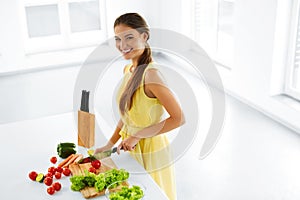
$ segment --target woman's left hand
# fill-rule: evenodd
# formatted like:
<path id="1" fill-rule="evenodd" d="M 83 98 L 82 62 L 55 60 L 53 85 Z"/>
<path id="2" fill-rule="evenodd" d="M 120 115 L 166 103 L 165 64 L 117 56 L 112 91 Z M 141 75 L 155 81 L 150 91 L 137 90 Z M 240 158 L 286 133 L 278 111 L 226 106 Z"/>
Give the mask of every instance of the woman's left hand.
<path id="1" fill-rule="evenodd" d="M 129 137 L 125 139 L 119 144 L 117 149 L 117 153 L 120 154 L 120 150 L 123 149 L 125 151 L 130 151 L 134 150 L 135 147 L 138 142 L 139 142 L 140 138 L 133 136 L 129 136 Z"/>

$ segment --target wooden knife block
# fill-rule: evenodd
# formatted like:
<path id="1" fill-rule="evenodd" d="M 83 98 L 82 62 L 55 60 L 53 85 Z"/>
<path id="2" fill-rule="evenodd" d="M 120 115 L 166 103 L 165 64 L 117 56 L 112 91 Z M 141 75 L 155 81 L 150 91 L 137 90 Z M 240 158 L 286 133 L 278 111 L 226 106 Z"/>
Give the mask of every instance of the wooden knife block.
<path id="1" fill-rule="evenodd" d="M 79 109 L 78 114 L 78 146 L 89 148 L 93 147 L 95 143 L 95 115 L 90 113 L 81 111 Z"/>

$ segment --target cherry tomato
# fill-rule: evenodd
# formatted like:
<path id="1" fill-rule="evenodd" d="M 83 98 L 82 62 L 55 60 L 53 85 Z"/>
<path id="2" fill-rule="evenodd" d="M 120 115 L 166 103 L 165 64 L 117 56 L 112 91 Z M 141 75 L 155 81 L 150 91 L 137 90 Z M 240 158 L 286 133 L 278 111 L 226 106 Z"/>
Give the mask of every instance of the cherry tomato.
<path id="1" fill-rule="evenodd" d="M 56 183 L 53 183 L 52 187 L 57 191 L 59 191 L 61 188 L 62 187 L 60 183 L 58 182 L 54 182 Z"/>
<path id="2" fill-rule="evenodd" d="M 54 156 L 50 158 L 50 162 L 54 164 L 57 162 L 57 158 Z"/>
<path id="3" fill-rule="evenodd" d="M 50 173 L 55 174 L 56 170 L 57 169 L 53 166 L 48 168 L 48 172 L 52 172 Z"/>
<path id="4" fill-rule="evenodd" d="M 101 162 L 99 160 L 96 160 L 92 161 L 91 165 L 96 169 L 99 169 L 101 166 Z"/>
<path id="5" fill-rule="evenodd" d="M 53 178 L 53 174 L 50 172 L 49 172 L 45 175 L 45 179 L 47 177 Z"/>
<path id="6" fill-rule="evenodd" d="M 62 173 L 63 172 L 63 168 L 61 167 L 57 167 L 56 170 L 57 172 Z"/>
<path id="7" fill-rule="evenodd" d="M 66 168 L 64 168 L 63 173 L 65 176 L 69 176 L 71 173 L 70 169 Z"/>
<path id="8" fill-rule="evenodd" d="M 44 180 L 45 185 L 49 186 L 53 183 L 53 179 L 50 177 L 46 177 Z"/>
<path id="9" fill-rule="evenodd" d="M 55 192 L 55 188 L 51 186 L 47 188 L 47 192 L 49 195 L 53 195 Z"/>
<path id="10" fill-rule="evenodd" d="M 96 169 L 94 167 L 90 167 L 89 170 L 89 172 L 96 174 Z"/>
<path id="11" fill-rule="evenodd" d="M 55 174 L 55 178 L 58 179 L 62 178 L 61 177 L 61 173 L 60 172 L 56 172 Z"/>
<path id="12" fill-rule="evenodd" d="M 32 171 L 29 173 L 29 177 L 32 181 L 36 181 L 36 178 L 38 174 L 36 173 L 38 172 Z"/>

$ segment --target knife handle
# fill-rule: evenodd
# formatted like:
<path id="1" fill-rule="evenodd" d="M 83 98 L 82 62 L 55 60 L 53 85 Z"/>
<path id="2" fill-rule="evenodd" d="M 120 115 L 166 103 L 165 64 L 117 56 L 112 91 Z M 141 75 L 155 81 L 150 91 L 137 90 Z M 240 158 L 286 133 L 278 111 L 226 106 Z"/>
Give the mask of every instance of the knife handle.
<path id="1" fill-rule="evenodd" d="M 112 149 L 112 153 L 118 152 L 117 151 L 117 147 L 115 147 Z M 121 149 L 122 149 L 122 148 L 121 147 Z"/>
<path id="2" fill-rule="evenodd" d="M 112 149 L 112 153 L 118 152 L 117 151 L 117 147 L 115 147 Z M 123 150 L 123 148 L 122 146 L 120 150 Z M 134 149 L 136 146 L 136 145 L 132 148 Z"/>
<path id="3" fill-rule="evenodd" d="M 85 90 L 82 90 L 81 100 L 81 104 L 80 109 L 82 111 L 86 110 L 84 108 L 85 101 L 84 96 L 85 96 L 84 93 L 85 95 Z"/>
<path id="4" fill-rule="evenodd" d="M 91 92 L 87 91 L 86 94 L 86 100 L 85 104 L 86 112 L 89 112 L 89 93 Z"/>

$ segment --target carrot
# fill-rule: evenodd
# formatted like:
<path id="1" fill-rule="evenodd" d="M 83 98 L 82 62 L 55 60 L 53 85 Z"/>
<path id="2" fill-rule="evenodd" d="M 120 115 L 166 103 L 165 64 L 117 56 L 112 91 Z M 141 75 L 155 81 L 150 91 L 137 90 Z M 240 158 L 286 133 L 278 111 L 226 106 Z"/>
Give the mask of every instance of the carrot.
<path id="1" fill-rule="evenodd" d="M 71 158 L 64 166 L 63 164 L 63 167 L 67 167 L 71 164 L 78 158 L 79 154 L 76 154 L 72 157 Z"/>
<path id="2" fill-rule="evenodd" d="M 81 155 L 80 153 L 79 155 L 74 162 L 74 163 L 78 163 L 83 157 L 82 153 Z"/>
<path id="3" fill-rule="evenodd" d="M 60 163 L 59 162 L 58 167 L 62 167 L 75 155 L 73 154 L 72 154 L 69 156 L 64 160 Z"/>

